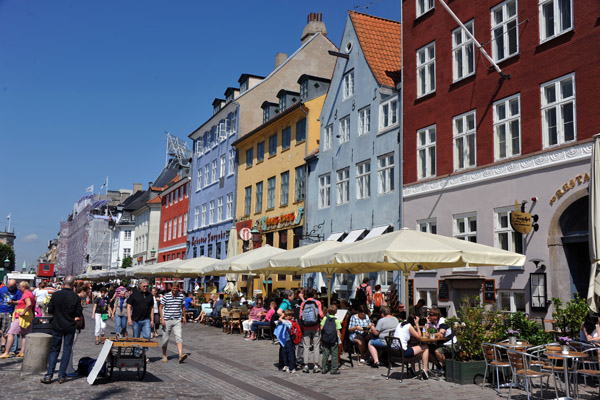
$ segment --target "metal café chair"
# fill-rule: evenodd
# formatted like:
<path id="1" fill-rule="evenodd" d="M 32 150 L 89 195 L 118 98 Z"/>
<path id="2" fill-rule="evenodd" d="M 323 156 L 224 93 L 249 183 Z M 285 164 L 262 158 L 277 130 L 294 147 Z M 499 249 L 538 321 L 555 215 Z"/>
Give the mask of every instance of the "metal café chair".
<path id="1" fill-rule="evenodd" d="M 482 343 L 482 349 L 486 366 L 484 374 L 484 379 L 482 383 L 482 390 L 484 386 L 488 376 L 488 368 L 492 373 L 492 387 L 494 380 L 494 376 L 496 377 L 497 391 L 499 394 L 500 390 L 500 372 L 502 369 L 502 374 L 505 379 L 504 370 L 510 370 L 511 367 L 509 363 L 501 360 L 499 356 L 498 350 L 497 346 L 491 343 Z"/>
<path id="2" fill-rule="evenodd" d="M 576 394 L 578 395 L 579 391 L 578 386 L 578 376 L 580 375 L 584 377 L 584 384 L 588 385 L 587 384 L 587 377 L 595 378 L 599 378 L 599 385 L 598 383 L 599 391 L 599 399 L 600 397 L 600 369 L 592 368 L 594 365 L 590 363 L 587 368 L 577 369 L 576 372 L 575 387 L 576 385 Z M 600 362 L 600 351 L 593 352 L 584 350 L 585 353 L 589 352 L 590 354 L 589 360 L 596 362 L 596 367 Z M 600 350 L 596 347 L 595 350 Z M 592 350 L 591 348 L 587 350 Z"/>
<path id="3" fill-rule="evenodd" d="M 412 364 L 417 363 L 419 366 L 419 372 L 422 368 L 422 360 L 420 354 L 416 356 L 407 359 L 404 355 L 404 350 L 401 343 L 400 339 L 396 337 L 390 336 L 385 337 L 387 346 L 388 356 L 388 368 L 387 375 L 386 379 L 390 379 L 389 378 L 394 361 L 400 361 L 402 369 L 401 370 L 400 382 L 402 382 L 402 377 L 404 374 L 405 368 L 408 363 Z"/>
<path id="4" fill-rule="evenodd" d="M 540 379 L 540 393 L 543 388 L 543 378 L 547 378 L 546 382 L 546 386 L 549 390 L 549 379 L 552 374 L 548 372 L 537 371 L 531 368 L 532 364 L 540 362 L 539 357 L 534 355 L 519 351 L 508 349 L 506 349 L 512 373 L 512 383 L 509 390 L 508 398 L 510 399 L 512 394 L 512 386 L 517 384 L 517 378 L 522 378 L 524 381 L 528 400 L 531 398 L 531 394 L 533 387 L 532 379 Z M 557 399 L 558 397 L 558 393 L 556 387 L 554 389 Z"/>

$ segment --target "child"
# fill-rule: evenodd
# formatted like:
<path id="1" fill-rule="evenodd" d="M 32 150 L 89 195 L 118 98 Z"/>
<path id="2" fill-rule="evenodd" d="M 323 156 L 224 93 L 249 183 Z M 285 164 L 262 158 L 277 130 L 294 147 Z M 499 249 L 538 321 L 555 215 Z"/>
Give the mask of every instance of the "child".
<path id="1" fill-rule="evenodd" d="M 321 320 L 321 339 L 323 355 L 322 358 L 322 365 L 323 369 L 321 373 L 325 374 L 328 372 L 327 365 L 327 360 L 331 355 L 331 374 L 336 375 L 340 373 L 338 367 L 338 351 L 340 339 L 341 322 L 334 316 L 337 312 L 337 307 L 333 305 L 328 308 L 326 317 Z"/>
<path id="2" fill-rule="evenodd" d="M 279 317 L 280 324 L 276 329 L 275 334 L 280 342 L 280 360 L 282 360 L 284 365 L 282 371 L 285 372 L 295 373 L 296 362 L 295 357 L 295 346 L 290 333 L 293 329 L 292 322 L 294 315 L 294 310 L 288 309 Z"/>

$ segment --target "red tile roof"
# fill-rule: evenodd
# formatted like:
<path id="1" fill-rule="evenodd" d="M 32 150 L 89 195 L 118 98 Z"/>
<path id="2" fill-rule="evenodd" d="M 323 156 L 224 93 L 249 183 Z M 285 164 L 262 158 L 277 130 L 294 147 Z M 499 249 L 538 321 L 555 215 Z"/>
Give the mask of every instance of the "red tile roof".
<path id="1" fill-rule="evenodd" d="M 395 87 L 400 82 L 401 58 L 401 26 L 400 22 L 382 18 L 376 17 L 353 11 L 348 11 L 365 57 L 378 82 L 383 85 Z"/>

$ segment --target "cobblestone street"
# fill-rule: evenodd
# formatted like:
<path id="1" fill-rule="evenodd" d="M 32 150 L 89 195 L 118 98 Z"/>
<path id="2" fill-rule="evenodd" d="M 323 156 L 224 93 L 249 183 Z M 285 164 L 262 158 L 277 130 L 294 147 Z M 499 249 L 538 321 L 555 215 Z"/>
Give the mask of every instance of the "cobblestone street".
<path id="1" fill-rule="evenodd" d="M 469 385 L 463 386 L 435 380 L 424 381 L 406 378 L 399 382 L 399 372 L 393 373 L 389 382 L 385 377 L 386 369 L 343 365 L 339 376 L 297 373 L 293 374 L 278 372 L 273 364 L 277 361 L 278 349 L 270 340 L 247 342 L 238 334 L 229 335 L 216 328 L 195 324 L 188 324 L 184 329 L 184 351 L 190 355 L 182 365 L 178 363 L 174 341 L 169 343 L 169 364 L 162 363 L 160 348 L 150 348 L 149 355 L 151 360 L 144 381 L 138 381 L 135 372 L 116 372 L 112 382 L 99 378 L 93 386 L 88 385 L 84 377 L 72 378 L 64 384 L 57 384 L 57 373 L 51 386 L 39 383 L 42 375 L 20 378 L 21 359 L 0 360 L 0 384 L 2 388 L 2 398 L 38 399 L 145 399 L 149 398 L 166 399 L 198 398 L 223 399 L 296 399 L 300 398 L 321 399 L 369 398 L 382 399 L 499 399 L 496 393 L 488 387 L 482 390 L 481 386 Z M 93 322 L 89 316 L 91 309 L 88 305 L 84 311 L 88 318 L 86 328 L 79 337 L 74 347 L 75 363 L 83 356 L 97 357 L 101 347 L 94 345 Z M 597 398 L 598 388 L 594 387 L 580 397 L 588 399 Z M 114 332 L 114 323 L 109 320 L 107 332 Z M 526 398 L 521 391 L 513 391 L 517 398 Z"/>

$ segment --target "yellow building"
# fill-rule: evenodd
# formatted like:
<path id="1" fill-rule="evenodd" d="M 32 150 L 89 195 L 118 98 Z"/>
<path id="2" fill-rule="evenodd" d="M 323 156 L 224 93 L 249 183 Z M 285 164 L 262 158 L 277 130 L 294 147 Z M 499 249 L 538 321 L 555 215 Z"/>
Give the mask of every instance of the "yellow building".
<path id="1" fill-rule="evenodd" d="M 284 249 L 299 247 L 304 227 L 304 202 L 306 183 L 306 166 L 305 157 L 315 151 L 318 147 L 320 127 L 318 120 L 329 84 L 328 79 L 306 75 L 302 75 L 298 81 L 300 88 L 300 93 L 282 89 L 278 94 L 279 103 L 263 102 L 263 124 L 233 143 L 237 150 L 238 158 L 236 217 L 237 225 L 244 224 L 253 230 L 253 238 L 248 241 L 240 241 L 239 252 L 262 246 L 266 244 Z M 300 286 L 300 276 L 277 275 L 272 277 L 273 288 L 292 288 Z M 253 287 L 257 289 L 267 282 L 262 279 Z"/>

